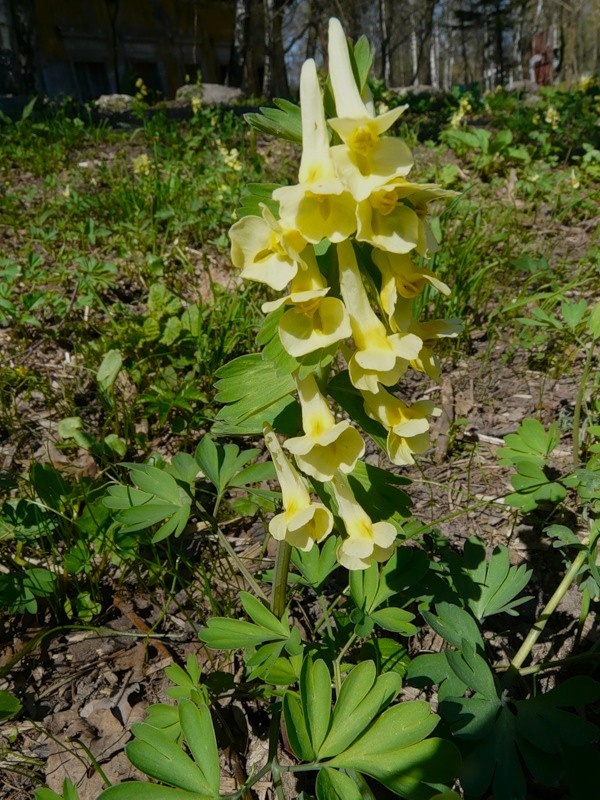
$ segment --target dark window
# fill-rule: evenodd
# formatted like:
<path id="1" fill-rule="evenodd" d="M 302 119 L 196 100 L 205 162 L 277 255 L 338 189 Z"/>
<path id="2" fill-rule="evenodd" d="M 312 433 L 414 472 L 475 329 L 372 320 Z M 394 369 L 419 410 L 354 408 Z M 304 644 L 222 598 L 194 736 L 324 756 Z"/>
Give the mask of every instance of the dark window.
<path id="1" fill-rule="evenodd" d="M 104 62 L 75 62 L 74 67 L 81 102 L 86 102 L 110 91 L 106 66 Z"/>

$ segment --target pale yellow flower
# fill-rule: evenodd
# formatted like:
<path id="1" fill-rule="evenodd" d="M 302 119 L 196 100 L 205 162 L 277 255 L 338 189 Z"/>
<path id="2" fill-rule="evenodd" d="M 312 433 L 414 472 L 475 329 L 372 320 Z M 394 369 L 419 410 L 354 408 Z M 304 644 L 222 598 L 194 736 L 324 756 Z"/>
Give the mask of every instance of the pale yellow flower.
<path id="1" fill-rule="evenodd" d="M 581 184 L 575 169 L 572 169 L 571 172 L 570 179 L 571 185 L 573 189 L 579 189 Z"/>
<path id="2" fill-rule="evenodd" d="M 382 321 L 377 317 L 370 304 L 357 263 L 353 247 L 350 242 L 344 242 L 338 245 L 338 254 L 341 294 L 348 312 L 356 349 L 349 362 L 349 372 L 351 381 L 355 387 L 361 390 L 377 392 L 378 382 L 388 386 L 395 384 L 399 378 L 406 370 L 410 361 L 417 357 L 422 345 L 421 339 L 410 333 L 397 333 L 390 335 Z"/>
<path id="3" fill-rule="evenodd" d="M 451 294 L 448 286 L 436 277 L 434 273 L 423 267 L 417 267 L 406 254 L 389 253 L 379 250 L 374 250 L 372 254 L 372 260 L 378 268 L 382 277 L 380 293 L 381 305 L 388 317 L 392 329 L 394 329 L 394 313 L 399 298 L 412 299 L 420 294 L 426 285 L 430 285 L 445 295 Z"/>
<path id="4" fill-rule="evenodd" d="M 441 338 L 455 338 L 463 331 L 463 323 L 457 319 L 439 319 L 422 322 L 413 319 L 407 330 L 423 340 L 423 345 L 417 357 L 410 362 L 410 366 L 414 369 L 424 373 L 434 380 L 438 381 L 441 375 L 441 371 L 438 360 L 433 351 L 437 340 Z"/>
<path id="5" fill-rule="evenodd" d="M 142 154 L 134 159 L 133 158 L 132 165 L 134 174 L 138 175 L 142 175 L 146 176 L 150 174 L 151 164 L 149 156 L 146 154 Z"/>
<path id="6" fill-rule="evenodd" d="M 333 517 L 330 511 L 322 504 L 311 500 L 306 482 L 293 467 L 284 453 L 275 432 L 266 424 L 264 431 L 265 442 L 273 462 L 281 488 L 284 511 L 272 518 L 269 524 L 269 533 L 278 541 L 286 541 L 292 546 L 304 551 L 310 550 L 316 542 L 322 541 L 333 529 Z"/>
<path id="7" fill-rule="evenodd" d="M 367 569 L 373 561 L 382 562 L 390 558 L 394 550 L 397 532 L 393 524 L 384 521 L 374 522 L 356 500 L 349 486 L 338 475 L 333 478 L 331 484 L 338 508 L 338 513 L 344 524 L 346 535 L 337 550 L 337 558 L 341 565 L 351 570 L 360 570 Z"/>
<path id="8" fill-rule="evenodd" d="M 284 349 L 291 355 L 297 358 L 320 349 L 330 346 L 352 335 L 349 317 L 343 302 L 337 298 L 325 297 L 330 290 L 318 267 L 313 249 L 309 246 L 303 250 L 299 268 L 290 285 L 290 293 L 286 296 L 263 304 L 262 309 L 266 314 L 284 304 L 294 306 L 283 314 L 279 322 L 279 335 Z"/>
<path id="9" fill-rule="evenodd" d="M 555 107 L 549 106 L 545 114 L 545 122 L 551 126 L 554 131 L 559 127 L 561 116 L 560 118 L 560 114 Z"/>
<path id="10" fill-rule="evenodd" d="M 358 201 L 367 197 L 375 187 L 395 177 L 407 175 L 413 164 L 412 154 L 406 144 L 397 138 L 381 137 L 406 109 L 407 105 L 388 110 L 379 116 L 375 116 L 371 102 L 365 103 L 361 96 L 353 74 L 346 38 L 339 20 L 332 18 L 329 24 L 329 55 L 330 75 L 336 106 L 337 117 L 329 120 L 330 125 L 338 134 L 344 143 L 331 149 L 332 155 L 339 175 L 347 182 L 354 197 Z"/>
<path id="11" fill-rule="evenodd" d="M 305 248 L 306 242 L 298 231 L 286 225 L 285 219 L 278 221 L 266 207 L 262 206 L 262 218 L 254 215 L 244 217 L 235 223 L 229 231 L 231 242 L 231 258 L 234 265 L 242 270 L 241 274 L 243 278 L 266 284 L 280 292 L 294 277 L 298 271 L 299 253 Z"/>
<path id="12" fill-rule="evenodd" d="M 358 241 L 365 241 L 380 249 L 402 254 L 415 250 L 420 256 L 437 250 L 437 242 L 427 222 L 428 203 L 434 200 L 456 196 L 455 192 L 445 190 L 434 184 L 414 184 L 399 177 L 372 192 L 369 198 L 360 203 L 357 210 L 358 226 L 356 237 Z"/>
<path id="13" fill-rule="evenodd" d="M 310 243 L 318 243 L 325 237 L 337 243 L 351 235 L 356 230 L 355 201 L 336 174 L 329 147 L 329 139 L 315 62 L 310 58 L 303 64 L 300 86 L 303 146 L 298 185 L 279 188 L 273 192 L 273 198 L 280 203 L 280 217 L 287 220 L 288 225 L 297 229 Z"/>
<path id="14" fill-rule="evenodd" d="M 338 470 L 344 473 L 350 473 L 354 468 L 358 459 L 364 454 L 365 444 L 359 432 L 351 426 L 349 421 L 345 420 L 336 423 L 335 418 L 326 401 L 319 391 L 315 378 L 309 374 L 303 379 L 295 378 L 302 409 L 303 436 L 288 439 L 284 445 L 294 456 L 298 467 L 305 473 L 319 481 L 330 481 Z"/>
<path id="15" fill-rule="evenodd" d="M 411 406 L 407 405 L 402 401 L 380 387 L 376 393 L 363 392 L 365 411 L 373 419 L 381 423 L 388 431 L 386 444 L 389 458 L 395 465 L 405 465 L 414 463 L 413 455 L 426 452 L 429 447 L 429 422 L 428 417 L 436 410 L 433 402 L 424 400 L 418 401 Z"/>

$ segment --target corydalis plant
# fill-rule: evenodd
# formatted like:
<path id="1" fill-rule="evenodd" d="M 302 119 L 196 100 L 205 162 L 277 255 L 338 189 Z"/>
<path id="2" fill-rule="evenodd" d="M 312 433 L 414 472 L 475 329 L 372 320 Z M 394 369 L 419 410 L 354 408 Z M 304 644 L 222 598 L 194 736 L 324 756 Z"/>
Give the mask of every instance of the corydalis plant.
<path id="1" fill-rule="evenodd" d="M 348 479 L 366 450 L 358 432 L 348 421 L 338 422 L 327 398 L 330 379 L 349 379 L 349 390 L 359 397 L 364 414 L 385 432 L 387 455 L 395 465 L 411 464 L 415 453 L 424 453 L 429 447 L 429 419 L 436 410 L 432 402 L 419 401 L 410 406 L 392 393 L 405 372 L 411 368 L 437 379 L 441 373 L 432 350 L 438 338 L 457 335 L 461 325 L 455 320 L 418 321 L 412 314 L 412 302 L 427 285 L 448 294 L 449 288 L 413 257 L 425 258 L 438 246 L 427 221 L 428 203 L 453 195 L 435 185 L 409 182 L 406 177 L 414 164 L 411 152 L 401 139 L 385 135 L 407 106 L 376 116 L 367 88 L 357 85 L 348 44 L 338 19 L 329 21 L 330 81 L 337 114 L 327 120 L 315 62 L 309 59 L 302 68 L 300 86 L 302 154 L 297 184 L 261 193 L 260 213 L 243 217 L 231 227 L 232 260 L 245 278 L 263 283 L 284 295 L 263 305 L 264 313 L 279 313 L 275 341 L 270 343 L 270 355 L 280 347 L 284 352 L 277 358 L 276 373 L 293 375 L 302 411 L 302 433 L 283 442 L 300 474 L 306 475 L 337 518 L 336 526 L 302 533 L 289 520 L 315 519 L 315 508 L 306 484 L 280 449 L 271 427 L 266 435 L 275 464 L 287 464 L 282 485 L 285 509 L 271 526 L 274 537 L 306 550 L 336 528 L 343 537 L 337 551 L 339 562 L 350 569 L 367 569 L 371 562 L 388 559 L 396 537 L 356 502 Z M 289 504 L 291 474 L 297 474 L 294 504 Z M 278 430 L 277 419 L 267 413 L 265 421 Z"/>

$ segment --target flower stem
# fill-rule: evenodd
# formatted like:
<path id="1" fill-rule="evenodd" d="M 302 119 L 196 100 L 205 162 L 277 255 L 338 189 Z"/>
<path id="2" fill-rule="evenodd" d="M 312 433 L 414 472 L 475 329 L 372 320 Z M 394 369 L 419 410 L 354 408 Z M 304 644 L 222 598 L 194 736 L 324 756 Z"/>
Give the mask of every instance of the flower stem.
<path id="1" fill-rule="evenodd" d="M 290 559 L 291 555 L 291 547 L 284 539 L 278 543 L 278 546 L 275 564 L 271 602 L 271 610 L 278 619 L 282 617 L 285 610 L 287 589 L 287 583 Z"/>
<path id="2" fill-rule="evenodd" d="M 579 552 L 541 614 L 531 629 L 517 653 L 511 662 L 504 682 L 510 684 L 520 672 L 521 668 L 544 629 L 549 619 L 561 601 L 574 580 L 589 554 L 587 547 L 589 542 L 587 538 L 582 541 L 584 548 Z"/>

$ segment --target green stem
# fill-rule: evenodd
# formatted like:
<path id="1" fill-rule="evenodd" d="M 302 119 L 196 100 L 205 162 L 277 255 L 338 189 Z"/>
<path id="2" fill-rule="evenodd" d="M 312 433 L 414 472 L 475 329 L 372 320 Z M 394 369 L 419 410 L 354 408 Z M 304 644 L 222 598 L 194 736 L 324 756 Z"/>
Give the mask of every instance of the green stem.
<path id="1" fill-rule="evenodd" d="M 271 763 L 271 773 L 273 782 L 278 800 L 285 800 L 281 779 L 281 768 L 275 756 Z"/>
<path id="2" fill-rule="evenodd" d="M 561 601 L 574 580 L 589 554 L 587 549 L 588 539 L 581 541 L 585 548 L 580 551 L 576 557 L 538 619 L 535 623 L 515 656 L 511 662 L 505 680 L 509 685 L 520 672 L 521 668 L 544 629 L 549 619 Z"/>
<path id="3" fill-rule="evenodd" d="M 275 616 L 280 620 L 285 611 L 287 591 L 288 575 L 291 553 L 291 547 L 284 539 L 278 543 L 274 572 L 272 597 L 271 598 L 271 610 Z"/>
<path id="4" fill-rule="evenodd" d="M 286 605 L 287 583 L 291 552 L 291 546 L 283 539 L 278 545 L 275 563 L 271 601 L 271 611 L 279 620 L 284 615 Z M 277 755 L 282 707 L 282 703 L 276 703 L 272 708 L 269 735 L 269 752 L 268 757 L 278 800 L 284 800 L 281 784 L 279 765 L 277 761 Z"/>
<path id="5" fill-rule="evenodd" d="M 359 637 L 353 632 L 344 646 L 340 651 L 337 657 L 333 663 L 334 669 L 334 673 L 339 670 L 341 676 L 341 663 L 343 658 L 357 638 Z M 340 682 L 341 684 L 341 677 Z"/>
<path id="6" fill-rule="evenodd" d="M 569 666 L 576 663 L 592 660 L 600 658 L 600 653 L 590 652 L 578 655 L 541 663 L 525 668 L 519 669 L 519 675 L 523 676 L 535 674 L 545 670 L 565 666 Z M 494 664 L 492 669 L 502 670 L 509 669 L 511 665 L 505 664 Z"/>
<path id="7" fill-rule="evenodd" d="M 591 368 L 593 355 L 597 339 L 593 339 L 589 348 L 580 382 L 576 399 L 573 420 L 572 443 L 573 465 L 578 466 L 579 462 L 580 440 L 580 427 L 581 413 L 586 390 Z"/>

